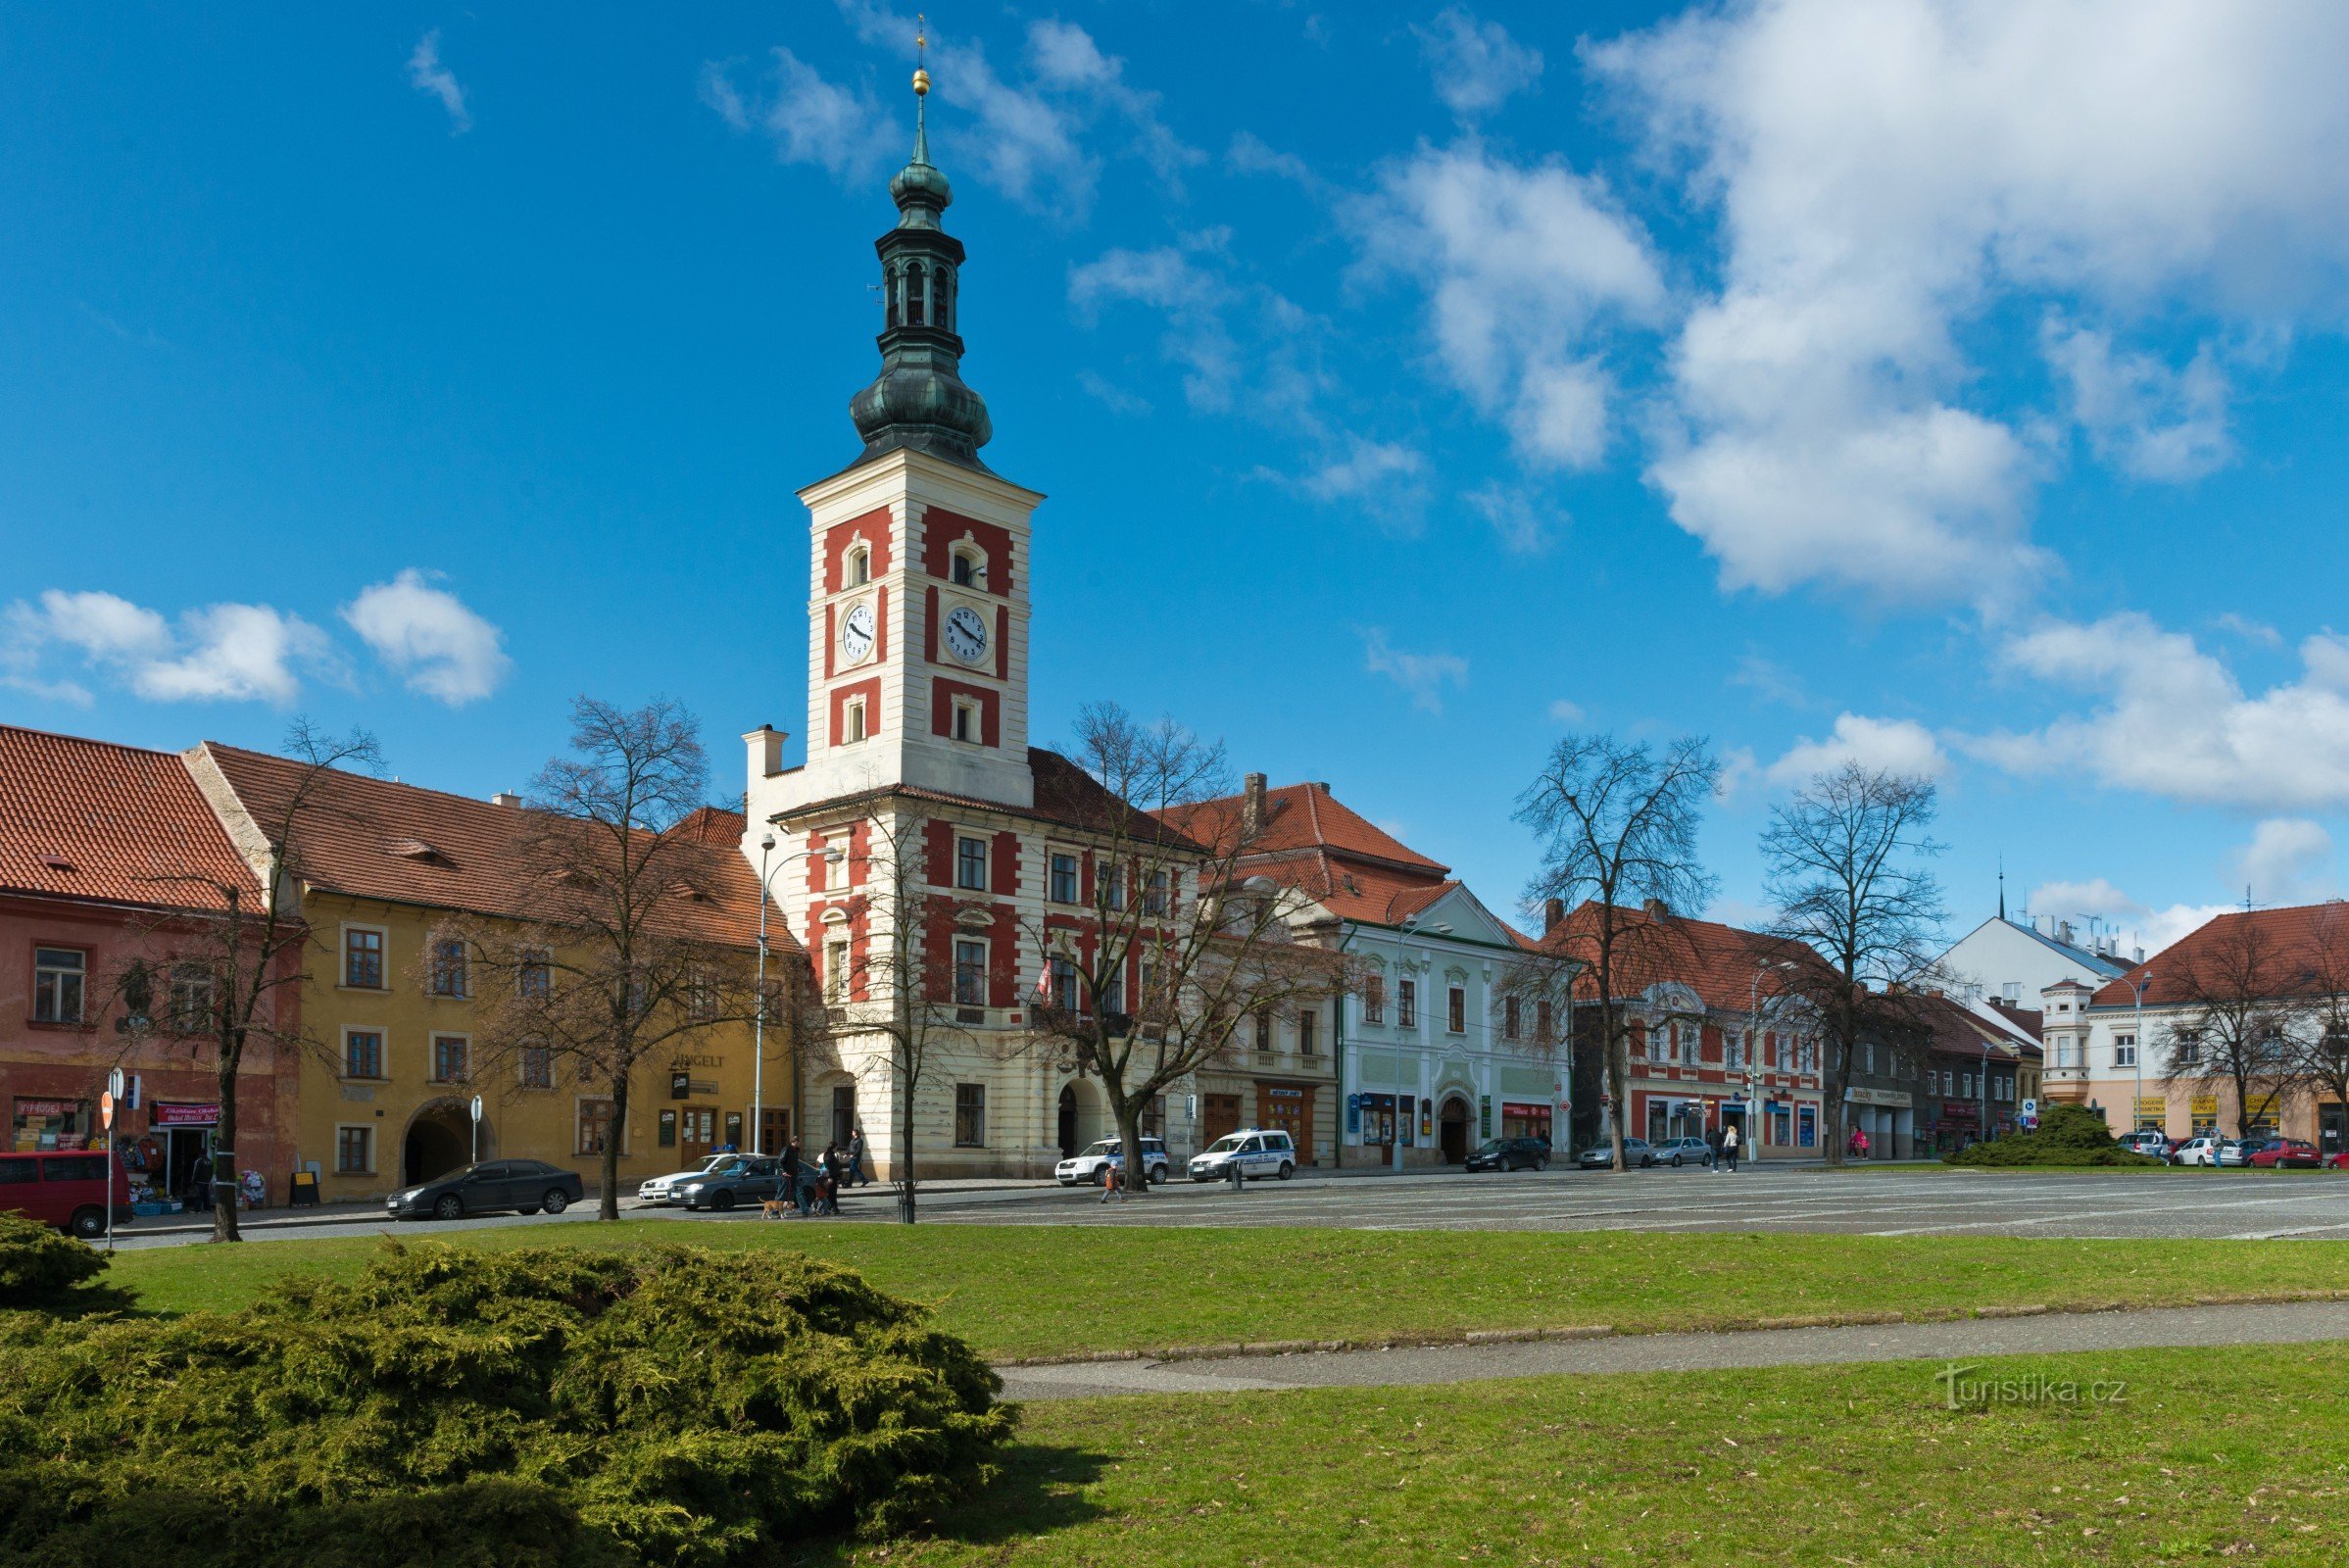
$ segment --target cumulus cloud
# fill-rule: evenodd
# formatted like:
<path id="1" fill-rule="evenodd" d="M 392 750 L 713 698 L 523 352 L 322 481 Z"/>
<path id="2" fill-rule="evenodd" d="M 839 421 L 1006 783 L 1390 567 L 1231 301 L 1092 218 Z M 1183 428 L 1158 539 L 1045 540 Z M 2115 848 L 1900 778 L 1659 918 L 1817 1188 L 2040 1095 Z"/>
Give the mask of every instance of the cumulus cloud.
<path id="1" fill-rule="evenodd" d="M 1935 779 L 1947 770 L 1948 760 L 1933 733 L 1917 722 L 1904 719 L 1882 719 L 1845 711 L 1836 717 L 1832 734 L 1824 739 L 1801 738 L 1764 771 L 1769 783 L 1797 788 L 1814 777 L 1853 762 L 1866 769 Z"/>
<path id="2" fill-rule="evenodd" d="M 2099 922 L 2120 937 L 2125 952 L 2140 946 L 2150 955 L 2159 953 L 2217 916 L 2241 906 L 2237 905 L 2175 903 L 2158 908 L 2134 899 L 2103 877 L 2080 881 L 2047 881 L 2031 891 L 2024 906 L 2034 915 L 2075 922 L 2077 937 L 2084 941 L 2090 921 Z"/>
<path id="3" fill-rule="evenodd" d="M 1514 555 L 1529 556 L 1545 553 L 1551 545 L 1551 522 L 1564 520 L 1564 514 L 1540 506 L 1520 488 L 1493 481 L 1467 493 L 1464 498 L 1469 507 L 1491 524 L 1505 550 Z"/>
<path id="4" fill-rule="evenodd" d="M 2235 856 L 2233 869 L 2256 904 L 2288 905 L 2315 902 L 2331 895 L 2336 885 L 2332 874 L 2333 841 L 2328 831 L 2317 822 L 2303 818 L 2273 818 L 2257 822 L 2251 839 Z"/>
<path id="5" fill-rule="evenodd" d="M 2349 99 L 2331 78 L 2349 49 L 2349 9 L 2283 0 L 2216 7 L 2189 0 L 1759 0 L 1700 11 L 1588 51 L 1586 58 L 1643 123 L 1646 151 L 1718 213 L 1724 251 L 1716 288 L 1686 317 L 1670 360 L 1674 418 L 1648 470 L 1675 518 L 1718 559 L 1726 584 L 1777 590 L 1815 580 L 1881 597 L 1980 597 L 2041 561 L 2028 539 L 2028 504 L 2042 468 L 2022 429 L 1966 402 L 1975 374 L 1961 332 L 2010 299 L 2060 303 L 2123 324 L 2170 319 L 2180 305 L 2234 320 L 2278 321 L 2333 309 L 2349 260 L 2349 167 L 2332 154 L 2349 135 Z M 2111 461 L 2149 477 L 2184 478 L 2226 460 L 2223 378 L 2065 334 L 2053 346 L 2075 409 Z"/>
<path id="6" fill-rule="evenodd" d="M 1189 251 L 1170 244 L 1142 250 L 1116 246 L 1091 262 L 1071 266 L 1068 281 L 1068 301 L 1081 322 L 1096 324 L 1106 307 L 1125 302 L 1147 307 L 1165 318 L 1159 346 L 1164 357 L 1184 369 L 1184 398 L 1196 410 L 1218 413 L 1231 408 L 1245 365 L 1227 314 L 1248 304 L 1242 291 Z"/>
<path id="7" fill-rule="evenodd" d="M 868 87 L 833 82 L 786 47 L 773 48 L 769 70 L 761 79 L 741 83 L 734 63 L 710 63 L 703 68 L 700 86 L 702 101 L 738 132 L 759 131 L 769 138 L 778 162 L 817 166 L 846 185 L 877 176 L 882 167 L 910 146 Z"/>
<path id="8" fill-rule="evenodd" d="M 1517 93 L 1536 86 L 1545 64 L 1540 51 L 1518 43 L 1499 23 L 1481 22 L 1463 7 L 1452 6 L 1440 13 L 1428 26 L 1412 28 L 1433 75 L 1436 93 L 1456 115 L 1467 121 L 1491 112 Z"/>
<path id="9" fill-rule="evenodd" d="M 2052 618 L 2005 640 L 1997 656 L 2008 671 L 2094 700 L 2086 710 L 2059 716 L 2035 730 L 1987 734 L 1963 741 L 1962 748 L 2020 774 L 2081 777 L 2184 803 L 2277 812 L 2349 808 L 2349 640 L 2326 631 L 2300 643 L 2300 674 L 2259 693 L 2247 693 L 2227 665 L 2182 632 L 2166 629 L 2141 613 L 2126 612 L 2086 623 Z"/>
<path id="10" fill-rule="evenodd" d="M 1390 505 L 1417 504 L 1417 486 L 1411 483 L 1426 471 L 1427 464 L 1421 453 L 1407 446 L 1353 437 L 1336 454 L 1328 456 L 1289 481 L 1317 501 L 1371 500 Z"/>
<path id="11" fill-rule="evenodd" d="M 33 602 L 16 602 L 5 612 L 6 639 L 0 646 L 0 683 L 40 696 L 85 705 L 92 696 L 81 681 L 48 674 L 51 662 L 61 657 L 150 701 L 258 700 L 283 706 L 297 696 L 304 671 L 332 671 L 336 666 L 330 642 L 319 629 L 297 616 L 267 606 L 227 603 L 187 611 L 172 624 L 158 612 L 107 592 L 46 590 Z"/>
<path id="12" fill-rule="evenodd" d="M 442 62 L 439 55 L 440 30 L 436 28 L 425 33 L 416 45 L 407 65 L 409 79 L 416 90 L 438 101 L 449 117 L 452 135 L 462 135 L 472 126 L 464 89 L 454 74 Z"/>
<path id="13" fill-rule="evenodd" d="M 431 585 L 422 572 L 410 567 L 390 581 L 367 586 L 340 614 L 377 657 L 412 689 L 456 707 L 493 694 L 511 668 L 502 631 L 450 593 Z"/>
<path id="14" fill-rule="evenodd" d="M 1386 677 L 1410 696 L 1414 707 L 1429 713 L 1441 713 L 1444 688 L 1465 686 L 1469 667 L 1467 659 L 1447 652 L 1412 653 L 1394 648 L 1384 627 L 1358 628 L 1364 649 L 1364 670 Z"/>
<path id="15" fill-rule="evenodd" d="M 1666 303 L 1666 288 L 1643 232 L 1617 208 L 1603 184 L 1555 161 L 1520 165 L 1468 137 L 1446 148 L 1427 146 L 1381 169 L 1373 191 L 1342 203 L 1342 217 L 1361 243 L 1371 274 L 1406 276 L 1426 292 L 1428 330 L 1444 372 L 1482 412 L 1504 422 L 1522 459 L 1538 467 L 1586 468 L 1597 464 L 1608 447 L 1614 383 L 1601 353 L 1607 327 L 1622 319 L 1652 319 Z"/>

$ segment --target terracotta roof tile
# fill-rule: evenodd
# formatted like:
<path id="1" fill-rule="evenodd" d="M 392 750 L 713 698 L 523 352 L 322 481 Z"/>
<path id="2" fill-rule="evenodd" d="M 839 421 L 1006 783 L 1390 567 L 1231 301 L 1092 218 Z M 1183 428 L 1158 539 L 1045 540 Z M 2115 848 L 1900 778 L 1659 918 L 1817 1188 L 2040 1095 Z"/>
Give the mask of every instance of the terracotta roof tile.
<path id="1" fill-rule="evenodd" d="M 1346 858 L 1378 860 L 1443 877 L 1450 868 L 1412 850 L 1334 798 L 1326 783 L 1313 782 L 1268 789 L 1265 798 L 1265 819 L 1251 853 L 1273 854 L 1317 848 Z M 1244 797 L 1232 796 L 1167 810 L 1166 819 L 1187 831 L 1227 839 L 1236 832 Z"/>
<path id="2" fill-rule="evenodd" d="M 1049 749 L 1030 748 L 1028 755 L 1034 782 L 1034 805 L 1026 807 L 900 783 L 882 786 L 795 807 L 785 813 L 795 819 L 891 796 L 1057 824 L 1095 833 L 1121 830 L 1126 842 L 1155 841 L 1176 849 L 1196 848 L 1178 831 L 1148 812 L 1125 805 L 1075 762 Z"/>
<path id="3" fill-rule="evenodd" d="M 1632 995 L 1655 983 L 1668 981 L 1688 986 L 1708 1009 L 1745 1011 L 1751 1004 L 1755 975 L 1773 960 L 1825 965 L 1811 949 L 1772 935 L 1691 917 L 1668 916 L 1669 936 L 1655 941 L 1638 940 L 1618 949 L 1618 963 L 1629 961 L 1631 974 L 1616 981 L 1619 994 Z M 1557 927 L 1530 945 L 1537 950 L 1582 956 L 1597 927 L 1599 905 L 1588 901 L 1569 911 Z M 1631 929 L 1653 926 L 1658 918 L 1641 909 L 1618 908 L 1616 917 Z"/>
<path id="4" fill-rule="evenodd" d="M 0 890 L 160 907 L 220 907 L 221 902 L 210 885 L 242 885 L 258 895 L 258 886 L 176 755 L 10 726 L 0 726 Z M 169 880 L 187 875 L 203 881 Z"/>
<path id="5" fill-rule="evenodd" d="M 2320 929 L 2332 922 L 2349 920 L 2349 903 L 2335 900 L 2314 905 L 2223 913 L 2093 992 L 2092 1006 L 2134 1005 L 2136 982 L 2150 975 L 2144 999 L 2148 1006 L 2182 1002 L 2194 965 L 2210 960 L 2226 943 L 2238 939 L 2248 928 L 2261 940 L 2278 971 L 2291 976 L 2278 982 L 2282 994 L 2307 995 L 2317 991 L 2309 974 L 2312 949 Z"/>
<path id="6" fill-rule="evenodd" d="M 329 770 L 294 830 L 305 878 L 313 885 L 350 896 L 515 918 L 528 912 L 515 830 L 524 808 L 340 770 Z M 707 808 L 686 818 L 682 840 L 708 897 L 674 900 L 679 927 L 704 940 L 748 946 L 756 943 L 759 897 L 756 872 L 741 853 L 742 815 Z M 252 816 L 265 825 L 279 819 L 304 774 L 304 764 L 282 758 L 206 742 L 197 752 L 212 759 Z M 792 938 L 773 921 L 769 944 L 788 947 Z"/>

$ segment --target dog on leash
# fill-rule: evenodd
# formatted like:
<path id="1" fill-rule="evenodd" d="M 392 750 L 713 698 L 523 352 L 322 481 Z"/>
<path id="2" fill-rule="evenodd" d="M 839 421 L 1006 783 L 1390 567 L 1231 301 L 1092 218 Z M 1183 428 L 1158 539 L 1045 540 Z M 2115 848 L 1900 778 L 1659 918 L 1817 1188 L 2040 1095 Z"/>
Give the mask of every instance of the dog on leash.
<path id="1" fill-rule="evenodd" d="M 761 1202 L 761 1218 L 767 1220 L 777 1220 L 790 1217 L 796 1212 L 796 1206 L 790 1200 L 781 1199 L 769 1199 Z"/>

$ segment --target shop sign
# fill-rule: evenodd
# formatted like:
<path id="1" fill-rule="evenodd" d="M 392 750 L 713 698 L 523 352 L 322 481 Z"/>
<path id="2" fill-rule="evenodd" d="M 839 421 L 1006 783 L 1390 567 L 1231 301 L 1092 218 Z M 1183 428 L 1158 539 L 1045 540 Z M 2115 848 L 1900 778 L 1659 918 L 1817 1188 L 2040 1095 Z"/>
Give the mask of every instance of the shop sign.
<path id="1" fill-rule="evenodd" d="M 1490 1139 L 1493 1135 L 1493 1102 L 1490 1096 L 1480 1097 L 1480 1139 Z"/>
<path id="2" fill-rule="evenodd" d="M 216 1125 L 220 1119 L 218 1103 L 200 1103 L 156 1102 L 150 1108 L 150 1125 L 154 1127 L 195 1127 Z"/>
<path id="3" fill-rule="evenodd" d="M 2198 1124 L 2216 1121 L 2218 1114 L 2218 1102 L 2217 1096 L 2193 1096 L 2190 1104 L 2190 1113 L 2192 1121 Z"/>
<path id="4" fill-rule="evenodd" d="M 81 1114 L 82 1102 L 76 1100 L 18 1098 L 15 1102 L 17 1117 L 69 1118 Z"/>

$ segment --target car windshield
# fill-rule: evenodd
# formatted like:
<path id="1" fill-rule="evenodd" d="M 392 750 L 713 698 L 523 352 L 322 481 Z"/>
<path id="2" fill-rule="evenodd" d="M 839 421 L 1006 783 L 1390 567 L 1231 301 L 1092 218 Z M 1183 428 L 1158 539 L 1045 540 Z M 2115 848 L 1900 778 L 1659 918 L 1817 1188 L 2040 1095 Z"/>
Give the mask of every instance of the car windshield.
<path id="1" fill-rule="evenodd" d="M 1481 1154 L 1487 1154 L 1498 1152 L 1510 1146 L 1505 1140 L 1487 1140 L 1475 1152 Z"/>
<path id="2" fill-rule="evenodd" d="M 1089 1155 L 1108 1156 L 1121 1152 L 1119 1141 L 1106 1139 L 1099 1142 L 1087 1149 L 1084 1152 Z"/>
<path id="3" fill-rule="evenodd" d="M 1239 1135 L 1228 1135 L 1211 1144 L 1205 1153 L 1232 1152 L 1240 1149 L 1244 1141 Z"/>

